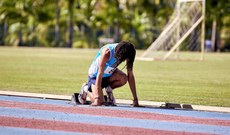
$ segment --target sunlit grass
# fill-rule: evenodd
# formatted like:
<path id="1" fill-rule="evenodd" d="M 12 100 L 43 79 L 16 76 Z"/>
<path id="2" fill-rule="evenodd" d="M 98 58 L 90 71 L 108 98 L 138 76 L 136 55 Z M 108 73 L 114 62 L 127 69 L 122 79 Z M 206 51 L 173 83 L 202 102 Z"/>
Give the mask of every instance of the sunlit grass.
<path id="1" fill-rule="evenodd" d="M 135 61 L 134 69 L 137 85 L 137 90 L 140 101 L 141 100 L 184 103 L 205 105 L 226 106 L 230 107 L 230 54 L 224 53 L 211 53 L 205 55 L 205 61 L 156 61 L 152 62 L 142 61 Z M 27 92 L 43 93 L 60 94 L 69 95 L 75 92 L 78 92 L 83 82 L 87 81 L 87 71 L 90 64 L 95 55 L 97 50 L 82 49 L 40 48 L 18 48 L 0 47 L 0 89 L 3 90 L 22 91 Z M 127 84 L 126 86 L 118 89 L 114 91 L 117 98 L 126 99 L 132 99 L 131 93 Z M 138 55 L 141 53 L 138 50 Z"/>

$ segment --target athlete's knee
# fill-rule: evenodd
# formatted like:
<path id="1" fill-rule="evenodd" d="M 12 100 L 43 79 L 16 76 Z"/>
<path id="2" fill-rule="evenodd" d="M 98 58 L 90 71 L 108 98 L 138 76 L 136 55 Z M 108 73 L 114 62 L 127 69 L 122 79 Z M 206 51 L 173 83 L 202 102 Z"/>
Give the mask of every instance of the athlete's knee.
<path id="1" fill-rule="evenodd" d="M 110 79 L 111 79 L 110 82 L 114 82 L 112 83 L 117 84 L 113 87 L 120 87 L 126 84 L 128 80 L 127 75 L 123 72 L 119 70 L 117 70 Z"/>
<path id="2" fill-rule="evenodd" d="M 128 79 L 126 74 L 122 74 L 120 77 L 120 79 L 121 85 L 125 85 L 127 83 Z"/>

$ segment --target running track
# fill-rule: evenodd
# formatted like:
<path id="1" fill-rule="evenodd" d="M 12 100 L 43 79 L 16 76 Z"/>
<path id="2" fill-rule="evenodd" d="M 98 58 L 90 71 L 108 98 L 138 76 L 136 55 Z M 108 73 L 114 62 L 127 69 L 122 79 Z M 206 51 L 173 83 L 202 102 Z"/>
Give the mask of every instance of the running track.
<path id="1" fill-rule="evenodd" d="M 119 105 L 116 107 L 92 107 L 88 105 L 83 105 L 75 106 L 68 104 L 68 101 L 60 100 L 55 100 L 23 97 L 7 96 L 0 96 L 0 135 L 23 135 L 27 134 L 31 135 L 35 134 L 52 135 L 59 135 L 94 134 L 123 134 L 127 135 L 142 134 L 146 135 L 149 134 L 171 134 L 169 135 L 178 134 L 189 134 L 217 134 L 230 135 L 230 113 L 207 112 L 186 110 L 177 110 L 154 108 L 134 108 L 127 105 Z"/>

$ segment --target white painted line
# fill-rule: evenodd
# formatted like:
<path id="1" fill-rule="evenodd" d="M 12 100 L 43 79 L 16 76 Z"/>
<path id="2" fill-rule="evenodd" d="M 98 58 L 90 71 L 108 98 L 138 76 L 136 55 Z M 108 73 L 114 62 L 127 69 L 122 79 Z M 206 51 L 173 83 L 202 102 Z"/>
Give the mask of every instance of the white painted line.
<path id="1" fill-rule="evenodd" d="M 228 107 L 223 107 L 209 106 L 196 105 L 192 105 L 192 106 L 194 110 L 207 111 L 223 112 L 230 113 L 230 108 Z"/>
<path id="2" fill-rule="evenodd" d="M 15 96 L 30 97 L 40 98 L 49 99 L 57 99 L 66 100 L 70 100 L 70 96 L 60 95 L 47 94 L 33 93 L 22 92 L 6 91 L 0 91 L 0 95 L 4 95 Z"/>

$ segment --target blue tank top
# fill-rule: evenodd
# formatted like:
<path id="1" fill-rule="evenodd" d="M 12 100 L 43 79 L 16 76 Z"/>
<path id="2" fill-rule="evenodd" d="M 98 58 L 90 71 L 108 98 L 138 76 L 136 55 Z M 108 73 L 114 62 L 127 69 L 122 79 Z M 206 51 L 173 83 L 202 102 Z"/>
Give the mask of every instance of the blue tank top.
<path id="1" fill-rule="evenodd" d="M 116 69 L 117 64 L 116 66 L 115 64 L 117 61 L 118 60 L 114 57 L 115 51 L 115 49 L 118 43 L 113 43 L 115 44 L 108 44 L 104 46 L 100 49 L 96 55 L 96 56 L 93 61 L 89 68 L 88 73 L 89 77 L 93 78 L 97 78 L 96 77 L 98 73 L 99 66 L 99 62 L 101 57 L 101 52 L 104 48 L 108 48 L 110 51 L 110 57 L 108 61 L 106 63 L 103 76 L 102 75 L 103 79 L 105 77 L 110 77 Z"/>

